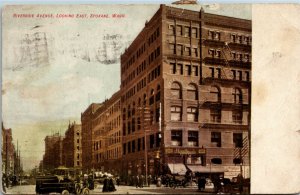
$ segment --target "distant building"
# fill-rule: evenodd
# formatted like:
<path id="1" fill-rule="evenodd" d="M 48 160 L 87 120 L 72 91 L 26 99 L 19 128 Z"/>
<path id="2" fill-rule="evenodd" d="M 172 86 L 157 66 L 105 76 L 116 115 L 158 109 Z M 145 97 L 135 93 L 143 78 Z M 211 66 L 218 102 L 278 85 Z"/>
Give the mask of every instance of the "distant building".
<path id="1" fill-rule="evenodd" d="M 74 122 L 75 123 L 69 124 L 68 128 L 65 133 L 65 137 L 63 139 L 63 145 L 62 160 L 62 164 L 66 167 L 74 167 L 81 168 L 82 166 L 82 152 L 81 133 L 81 125 Z"/>
<path id="2" fill-rule="evenodd" d="M 249 177 L 249 150 L 251 78 L 251 21 L 242 19 L 205 13 L 203 9 L 199 11 L 193 11 L 161 5 L 160 8 L 145 26 L 121 57 L 121 95 L 122 117 L 122 150 L 123 176 L 128 176 L 140 173 L 145 174 L 146 170 L 150 175 L 169 172 L 183 174 L 189 169 L 204 175 L 212 174 L 216 176 L 222 174 L 229 178 L 235 176 L 242 171 L 243 177 Z M 145 162 L 145 149 L 148 161 Z M 147 135 L 145 147 L 145 130 Z M 149 110 L 149 116 L 145 111 Z"/>
<path id="3" fill-rule="evenodd" d="M 45 144 L 45 152 L 43 158 L 43 170 L 45 171 L 49 171 L 62 165 L 62 143 L 63 137 L 57 133 L 50 136 L 46 136 L 45 140 L 44 138 Z"/>
<path id="4" fill-rule="evenodd" d="M 118 91 L 109 99 L 104 101 L 99 109 L 94 113 L 93 120 L 93 125 L 92 129 L 93 135 L 93 153 L 92 151 L 93 157 L 93 166 L 95 170 L 99 170 L 116 174 L 120 173 L 121 169 L 122 148 L 121 121 L 121 108 L 120 91 Z"/>
<path id="5" fill-rule="evenodd" d="M 92 171 L 93 167 L 92 161 L 93 153 L 93 135 L 92 131 L 93 125 L 93 116 L 97 109 L 102 106 L 102 104 L 94 103 L 93 103 L 82 113 L 81 114 L 82 134 L 81 133 L 82 143 L 82 167 L 85 172 L 89 172 Z"/>
<path id="6" fill-rule="evenodd" d="M 15 166 L 17 162 L 18 164 L 18 160 L 15 155 L 16 155 L 15 146 L 14 148 L 12 133 L 12 129 L 6 129 L 2 122 L 2 148 L 1 152 L 2 156 L 2 173 L 7 173 L 5 174 L 10 175 L 15 174 Z"/>

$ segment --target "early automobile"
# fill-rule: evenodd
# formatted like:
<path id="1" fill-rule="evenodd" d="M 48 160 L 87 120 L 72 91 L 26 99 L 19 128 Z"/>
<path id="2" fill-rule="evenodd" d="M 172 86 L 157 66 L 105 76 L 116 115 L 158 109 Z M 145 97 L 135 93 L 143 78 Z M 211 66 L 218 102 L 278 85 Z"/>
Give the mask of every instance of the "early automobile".
<path id="1" fill-rule="evenodd" d="M 87 193 L 89 191 L 85 189 L 81 189 L 81 184 L 80 186 L 75 178 L 76 178 L 76 172 L 74 172 L 74 169 L 71 169 L 63 167 L 58 167 L 60 168 L 55 169 L 53 174 L 45 175 L 36 177 L 36 194 L 55 193 L 68 194 L 73 193 L 71 194 L 76 194 L 79 192 L 83 192 Z M 78 189 L 78 185 L 80 187 L 80 189 Z"/>

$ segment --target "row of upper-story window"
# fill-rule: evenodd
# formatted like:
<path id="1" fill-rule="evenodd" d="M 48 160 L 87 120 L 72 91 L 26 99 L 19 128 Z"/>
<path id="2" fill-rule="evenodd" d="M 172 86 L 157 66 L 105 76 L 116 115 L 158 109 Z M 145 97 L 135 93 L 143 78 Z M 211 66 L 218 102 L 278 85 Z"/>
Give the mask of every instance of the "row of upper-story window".
<path id="1" fill-rule="evenodd" d="M 102 162 L 109 159 L 116 159 L 121 158 L 121 147 L 117 147 L 112 149 L 105 151 L 107 152 L 97 153 L 95 155 L 95 160 L 97 163 Z"/>
<path id="2" fill-rule="evenodd" d="M 249 62 L 251 58 L 250 54 L 249 53 L 245 53 L 241 52 L 231 51 L 230 55 L 230 59 L 227 60 L 242 61 Z M 208 55 L 213 58 L 223 58 L 221 57 L 225 58 L 224 57 L 222 53 L 221 55 L 222 51 L 221 49 L 217 49 L 209 48 L 208 51 Z"/>
<path id="3" fill-rule="evenodd" d="M 148 44 L 150 47 L 151 43 L 153 43 L 160 35 L 160 31 L 159 27 L 149 36 L 148 40 Z"/>
<path id="4" fill-rule="evenodd" d="M 210 71 L 210 77 L 213 78 L 217 78 L 221 79 L 223 78 L 236 80 L 243 81 L 250 81 L 250 73 L 249 71 L 235 70 L 231 70 L 231 74 L 229 78 L 229 75 L 224 75 L 226 74 L 225 69 L 222 75 L 222 70 L 221 68 L 209 67 Z"/>
<path id="5" fill-rule="evenodd" d="M 93 146 L 94 151 L 100 150 L 101 148 L 105 148 L 105 147 L 119 143 L 121 143 L 121 131 L 119 130 L 106 136 L 102 135 L 100 135 L 104 137 L 100 137 L 100 138 L 105 141 L 98 140 L 100 141 L 95 141 L 94 144 L 94 148 Z"/>
<path id="6" fill-rule="evenodd" d="M 199 109 L 196 107 L 191 106 L 186 108 L 186 120 L 184 121 L 191 122 L 198 122 L 199 118 Z M 171 111 L 170 120 L 173 121 L 183 121 L 183 115 L 182 106 L 175 105 L 177 106 L 171 106 Z M 222 109 L 220 108 L 211 108 L 210 111 L 210 116 L 209 121 L 205 121 L 205 122 L 216 123 L 221 123 L 222 113 Z M 232 117 L 231 121 L 226 121 L 226 123 L 241 124 L 242 124 L 243 120 L 243 110 L 241 109 L 235 109 L 233 110 L 232 111 Z"/>
<path id="7" fill-rule="evenodd" d="M 147 83 L 149 83 L 158 78 L 161 74 L 161 65 L 159 65 L 157 66 L 151 70 L 151 71 L 147 76 L 147 78 L 146 77 L 142 78 L 138 83 L 127 91 L 122 97 L 122 101 L 124 101 L 128 99 L 133 96 L 147 85 Z M 147 79 L 148 79 L 148 81 L 146 80 Z"/>
<path id="8" fill-rule="evenodd" d="M 199 51 L 197 46 L 193 46 L 181 44 L 169 43 L 169 47 L 171 54 L 174 54 L 183 56 L 183 55 L 187 56 L 198 57 L 199 55 Z"/>
<path id="9" fill-rule="evenodd" d="M 124 71 L 127 70 L 134 62 L 135 64 L 135 62 L 146 50 L 146 44 L 144 43 L 131 57 L 125 64 L 122 68 L 122 73 L 126 72 Z M 148 37 L 148 48 L 152 42 L 153 43 L 160 35 L 160 32 L 159 27 Z"/>
<path id="10" fill-rule="evenodd" d="M 145 141 L 144 137 L 133 140 L 132 140 L 126 143 L 123 143 L 123 155 L 129 154 L 132 153 L 139 152 L 145 150 Z M 159 148 L 161 144 L 161 137 L 160 133 L 156 133 L 156 134 L 147 135 L 147 139 L 149 140 L 149 146 L 146 147 L 150 149 L 156 148 Z"/>
<path id="11" fill-rule="evenodd" d="M 171 130 L 171 145 L 174 146 L 182 146 L 187 147 L 183 145 L 183 138 L 184 140 L 183 134 L 183 130 L 177 129 L 179 130 Z M 199 146 L 199 137 L 200 139 L 199 131 L 197 130 L 188 130 L 187 142 L 187 146 Z M 222 139 L 221 132 L 217 132 L 213 131 L 211 133 L 211 146 L 216 147 L 222 147 Z M 233 136 L 232 141 L 234 145 L 235 148 L 239 148 L 243 147 L 244 143 L 243 142 L 243 134 L 241 133 L 233 133 Z M 227 142 L 230 140 L 224 140 Z"/>
<path id="12" fill-rule="evenodd" d="M 219 42 L 222 38 L 220 37 L 223 35 L 228 37 L 223 37 L 225 38 L 229 38 L 230 41 L 234 43 L 238 43 L 243 44 L 250 45 L 252 40 L 250 35 L 248 35 L 237 33 L 226 33 L 222 31 L 218 30 L 207 30 L 207 38 L 213 40 L 219 40 Z M 200 38 L 199 28 L 197 27 L 189 26 L 178 24 L 176 26 L 173 24 L 169 24 L 168 27 L 168 35 L 172 35 L 196 38 Z"/>
<path id="13" fill-rule="evenodd" d="M 138 66 L 137 67 L 137 68 L 132 71 L 122 82 L 122 86 L 124 87 L 137 76 L 145 70 L 146 70 L 147 65 L 145 60 Z M 150 54 L 149 53 L 148 60 L 148 66 L 158 57 L 160 56 L 160 46 L 158 47 Z"/>
<path id="14" fill-rule="evenodd" d="M 115 128 L 118 128 L 120 125 L 120 114 L 112 118 L 110 117 L 109 116 L 108 112 L 106 116 L 106 114 L 104 114 L 97 118 L 94 122 L 94 126 L 101 125 L 102 123 L 102 128 L 106 128 L 103 130 L 111 130 Z M 96 129 L 95 134 L 96 135 L 98 135 L 98 131 Z"/>
<path id="15" fill-rule="evenodd" d="M 208 30 L 208 39 L 213 40 L 221 41 L 220 40 L 222 39 L 221 36 L 223 33 L 226 36 L 225 39 L 228 38 L 230 38 L 230 42 L 235 43 L 250 45 L 252 40 L 251 36 L 249 35 L 234 33 L 225 33 L 221 32 L 218 30 Z M 229 36 L 231 37 L 227 37 Z"/>
<path id="16" fill-rule="evenodd" d="M 190 76 L 198 76 L 199 74 L 199 69 L 200 71 L 199 65 L 186 64 L 184 65 L 183 63 L 179 62 L 180 63 L 171 62 L 170 65 L 170 73 L 172 74 L 176 74 Z"/>

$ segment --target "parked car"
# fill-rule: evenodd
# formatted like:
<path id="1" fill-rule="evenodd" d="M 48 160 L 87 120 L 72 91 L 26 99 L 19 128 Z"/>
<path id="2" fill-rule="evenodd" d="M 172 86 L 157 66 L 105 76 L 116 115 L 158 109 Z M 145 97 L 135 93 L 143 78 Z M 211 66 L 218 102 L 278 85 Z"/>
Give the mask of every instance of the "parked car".
<path id="1" fill-rule="evenodd" d="M 70 194 L 68 193 L 76 194 L 76 192 L 83 191 L 87 191 L 83 189 L 81 190 L 75 188 L 77 181 L 75 180 L 76 176 L 74 173 L 74 170 L 60 167 L 61 168 L 55 169 L 55 170 L 53 174 L 42 176 L 37 176 L 36 179 L 36 189 L 35 189 L 37 194 L 54 193 L 54 192 L 64 194 Z"/>

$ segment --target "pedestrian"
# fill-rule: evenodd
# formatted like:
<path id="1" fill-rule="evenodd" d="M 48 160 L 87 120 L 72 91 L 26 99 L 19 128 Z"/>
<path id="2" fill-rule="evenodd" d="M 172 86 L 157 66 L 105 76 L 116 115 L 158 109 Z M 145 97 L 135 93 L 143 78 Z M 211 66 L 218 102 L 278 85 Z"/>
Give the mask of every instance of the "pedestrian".
<path id="1" fill-rule="evenodd" d="M 120 177 L 118 175 L 116 178 L 116 183 L 118 187 L 120 184 Z"/>
<path id="2" fill-rule="evenodd" d="M 243 177 L 240 173 L 239 175 L 238 173 L 237 180 L 239 191 L 240 195 L 243 191 Z"/>
<path id="3" fill-rule="evenodd" d="M 137 189 L 138 188 L 140 184 L 140 180 L 139 175 L 136 175 L 135 180 L 135 184 Z"/>
<path id="4" fill-rule="evenodd" d="M 150 187 L 152 176 L 151 178 L 151 173 L 148 177 L 148 187 Z"/>
<path id="5" fill-rule="evenodd" d="M 198 177 L 198 190 L 200 191 L 204 191 L 206 182 L 206 180 L 202 175 L 199 179 Z"/>
<path id="6" fill-rule="evenodd" d="M 109 179 L 105 178 L 103 184 L 102 192 L 109 192 L 108 185 L 109 185 L 108 180 Z"/>
<path id="7" fill-rule="evenodd" d="M 144 176 L 142 174 L 139 179 L 139 187 L 142 188 L 143 188 L 144 178 Z"/>

